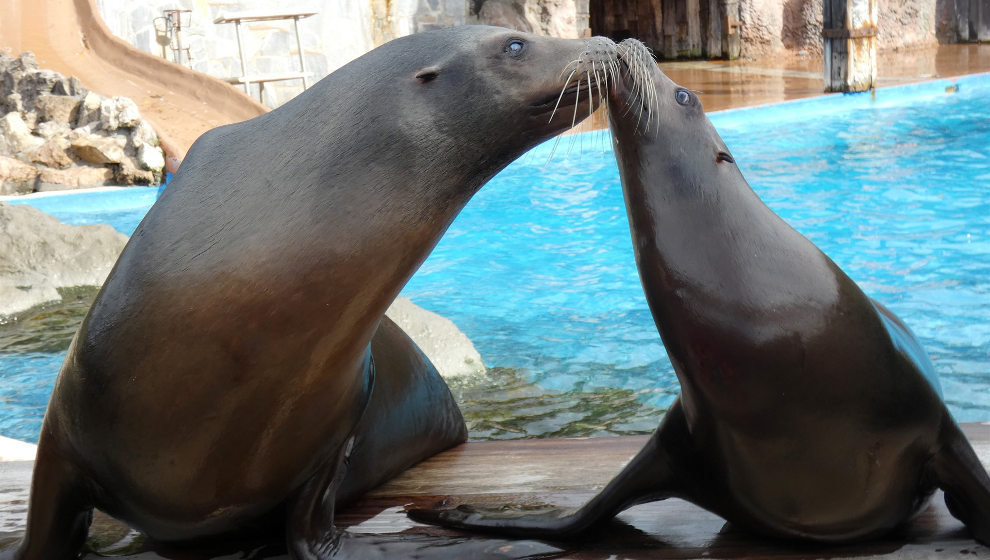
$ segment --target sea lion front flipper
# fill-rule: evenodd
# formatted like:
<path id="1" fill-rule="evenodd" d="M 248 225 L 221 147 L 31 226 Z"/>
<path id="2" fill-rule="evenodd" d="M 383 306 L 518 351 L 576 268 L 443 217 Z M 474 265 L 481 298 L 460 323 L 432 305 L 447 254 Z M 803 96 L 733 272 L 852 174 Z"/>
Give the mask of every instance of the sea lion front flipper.
<path id="1" fill-rule="evenodd" d="M 408 510 L 407 515 L 417 521 L 451 527 L 523 537 L 534 537 L 550 539 L 563 539 L 574 538 L 596 523 L 609 519 L 628 507 L 642 503 L 664 499 L 682 491 L 678 474 L 681 470 L 678 466 L 683 458 L 675 452 L 690 445 L 691 438 L 679 399 L 669 409 L 660 425 L 648 442 L 625 467 L 603 490 L 582 507 L 575 510 L 548 508 L 536 513 L 504 508 L 488 510 L 466 506 L 448 510 Z"/>
<path id="2" fill-rule="evenodd" d="M 333 524 L 337 491 L 346 472 L 347 456 L 353 444 L 353 435 L 346 442 L 337 459 L 326 467 L 324 472 L 315 475 L 305 483 L 289 505 L 286 532 L 287 546 L 295 560 L 326 560 L 335 556 L 342 533 Z"/>
<path id="3" fill-rule="evenodd" d="M 424 535 L 388 534 L 354 534 L 336 528 L 333 523 L 337 490 L 346 476 L 348 458 L 353 442 L 351 438 L 334 468 L 319 476 L 315 476 L 302 487 L 290 508 L 287 530 L 288 547 L 294 560 L 329 560 L 333 558 L 344 560 L 387 560 L 395 558 L 404 558 L 420 560 L 446 560 L 452 558 L 469 558 L 479 560 L 534 560 L 557 557 L 565 551 L 546 544 L 534 541 L 508 541 L 504 540 L 436 537 Z"/>
<path id="4" fill-rule="evenodd" d="M 940 434 L 941 447 L 934 457 L 934 465 L 938 486 L 944 490 L 946 504 L 952 514 L 966 525 L 975 539 L 986 545 L 990 545 L 990 478 L 965 436 L 957 425 L 951 418 L 947 418 Z"/>
<path id="5" fill-rule="evenodd" d="M 30 504 L 25 535 L 16 551 L 6 550 L 0 553 L 0 559 L 75 558 L 86 539 L 92 516 L 93 503 L 85 497 L 83 490 L 85 485 L 76 467 L 61 454 L 57 441 L 46 422 L 41 434 L 32 478 Z"/>

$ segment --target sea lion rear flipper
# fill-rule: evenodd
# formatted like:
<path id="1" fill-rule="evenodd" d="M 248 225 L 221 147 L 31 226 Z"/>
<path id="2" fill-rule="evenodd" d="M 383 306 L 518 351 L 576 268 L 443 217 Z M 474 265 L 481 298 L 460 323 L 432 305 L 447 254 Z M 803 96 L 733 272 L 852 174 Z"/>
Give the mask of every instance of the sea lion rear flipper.
<path id="1" fill-rule="evenodd" d="M 43 428 L 36 457 L 31 487 L 30 505 L 25 535 L 16 551 L 0 551 L 0 558 L 30 559 L 37 558 L 75 558 L 86 539 L 91 521 L 93 505 L 85 496 L 80 476 L 76 467 L 60 453 L 46 423 Z"/>
<path id="2" fill-rule="evenodd" d="M 977 541 L 990 546 L 990 478 L 964 435 L 954 421 L 947 418 L 940 437 L 941 448 L 935 455 L 934 466 L 938 484 L 945 492 L 945 501 L 951 513 L 965 524 Z"/>
<path id="3" fill-rule="evenodd" d="M 682 489 L 678 483 L 678 454 L 671 451 L 682 448 L 691 439 L 680 403 L 676 401 L 668 411 L 659 427 L 647 443 L 616 477 L 611 480 L 603 490 L 582 507 L 572 511 L 556 508 L 549 508 L 537 513 L 502 508 L 489 510 L 464 506 L 449 510 L 410 510 L 406 513 L 416 521 L 452 527 L 523 537 L 535 537 L 551 539 L 563 539 L 574 538 L 597 523 L 611 518 L 623 510 L 634 505 L 667 498 Z"/>

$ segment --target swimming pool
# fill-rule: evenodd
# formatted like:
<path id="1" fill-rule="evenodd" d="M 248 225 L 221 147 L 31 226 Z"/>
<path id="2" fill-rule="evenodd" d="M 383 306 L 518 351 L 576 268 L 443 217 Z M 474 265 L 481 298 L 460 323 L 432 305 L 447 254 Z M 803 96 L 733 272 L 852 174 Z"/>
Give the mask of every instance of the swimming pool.
<path id="1" fill-rule="evenodd" d="M 491 371 L 488 377 L 451 381 L 475 438 L 606 434 L 650 431 L 679 390 L 643 297 L 632 252 L 617 171 L 605 132 L 563 138 L 550 160 L 551 144 L 540 146 L 502 172 L 471 201 L 403 292 L 417 303 L 452 319 L 474 342 Z M 815 242 L 869 294 L 898 313 L 918 335 L 938 369 L 949 408 L 959 421 L 990 420 L 990 102 L 990 74 L 880 90 L 874 95 L 835 96 L 710 114 L 749 182 L 772 209 Z M 39 329 L 20 328 L 16 336 L 0 334 L 0 397 L 5 403 L 0 420 L 0 434 L 34 441 L 71 325 L 84 310 L 87 295 L 78 296 L 78 310 L 67 304 L 37 320 Z M 121 232 L 130 233 L 154 199 L 155 189 L 131 189 L 24 200 L 72 224 L 110 220 Z M 32 335 L 38 329 L 62 330 L 57 342 Z"/>

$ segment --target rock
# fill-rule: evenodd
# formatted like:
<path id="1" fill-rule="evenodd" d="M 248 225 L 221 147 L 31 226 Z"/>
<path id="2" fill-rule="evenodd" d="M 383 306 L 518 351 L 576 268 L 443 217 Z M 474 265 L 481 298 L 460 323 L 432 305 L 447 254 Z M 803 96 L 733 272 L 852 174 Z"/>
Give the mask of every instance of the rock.
<path id="1" fill-rule="evenodd" d="M 105 99 L 101 102 L 99 119 L 101 128 L 107 131 L 113 131 L 119 128 L 128 128 L 136 126 L 140 119 L 139 111 L 135 103 L 128 98 L 119 96 L 109 99 Z"/>
<path id="2" fill-rule="evenodd" d="M 156 174 L 152 171 L 139 168 L 139 164 L 129 157 L 125 157 L 117 168 L 115 174 L 115 182 L 119 185 L 124 186 L 157 184 L 156 178 Z"/>
<path id="3" fill-rule="evenodd" d="M 74 162 L 67 151 L 70 145 L 67 139 L 62 135 L 55 135 L 53 134 L 37 149 L 32 152 L 29 156 L 29 161 L 53 168 L 60 169 L 64 169 L 70 167 Z"/>
<path id="4" fill-rule="evenodd" d="M 38 123 L 38 116 L 36 112 L 32 110 L 21 113 L 21 117 L 24 123 L 27 127 L 29 131 L 33 133 Z"/>
<path id="5" fill-rule="evenodd" d="M 33 189 L 35 179 L 38 174 L 38 170 L 33 166 L 15 159 L 3 156 L 0 156 L 0 195 L 17 194 L 30 193 Z"/>
<path id="6" fill-rule="evenodd" d="M 59 74 L 53 71 L 45 69 L 39 69 L 24 73 L 17 81 L 16 91 L 21 94 L 25 108 L 32 109 L 38 96 L 44 94 L 51 94 L 58 83 L 65 79 Z"/>
<path id="7" fill-rule="evenodd" d="M 0 67 L 0 69 L 14 73 L 22 73 L 27 72 L 36 71 L 40 68 L 33 53 L 29 51 L 25 51 L 16 58 L 4 57 L 6 60 Z"/>
<path id="8" fill-rule="evenodd" d="M 104 186 L 112 181 L 114 174 L 110 168 L 93 166 L 78 166 L 62 170 L 46 168 L 40 170 L 36 180 L 35 191 L 42 192 Z"/>
<path id="9" fill-rule="evenodd" d="M 0 201 L 0 315 L 10 315 L 42 303 L 60 299 L 56 289 L 77 286 L 98 286 L 102 284 L 127 241 L 127 237 L 107 225 L 73 226 L 62 224 L 55 218 L 27 205 L 11 205 Z"/>
<path id="10" fill-rule="evenodd" d="M 34 134 L 46 140 L 50 139 L 57 136 L 63 139 L 68 136 L 72 129 L 70 125 L 64 122 L 46 121 L 38 124 L 34 130 Z"/>
<path id="11" fill-rule="evenodd" d="M 79 80 L 74 76 L 70 76 L 65 78 L 53 85 L 52 91 L 53 95 L 62 96 L 79 97 L 88 92 Z"/>
<path id="12" fill-rule="evenodd" d="M 483 4 L 478 14 L 479 22 L 488 25 L 492 25 L 510 28 L 525 32 L 533 32 L 533 26 L 526 18 L 523 6 L 511 0 L 486 0 Z"/>
<path id="13" fill-rule="evenodd" d="M 32 135 L 31 131 L 19 113 L 11 112 L 0 119 L 0 154 L 10 154 L 14 155 L 34 149 L 40 146 L 44 141 L 42 138 Z"/>
<path id="14" fill-rule="evenodd" d="M 143 143 L 137 148 L 137 160 L 140 168 L 149 171 L 160 172 L 164 169 L 165 161 L 163 152 L 160 148 Z"/>
<path id="15" fill-rule="evenodd" d="M 43 276 L 35 274 L 27 274 L 22 276 L 17 280 L 5 278 L 0 274 L 0 317 L 13 314 L 53 301 L 59 301 L 61 297 L 56 288 Z M 5 314 L 4 310 L 8 310 Z"/>
<path id="16" fill-rule="evenodd" d="M 131 129 L 131 133 L 129 137 L 130 145 L 139 151 L 141 144 L 147 144 L 153 146 L 159 146 L 159 140 L 157 135 L 151 125 L 147 121 L 143 120 Z"/>
<path id="17" fill-rule="evenodd" d="M 80 158 L 87 162 L 99 164 L 106 164 L 110 163 L 115 164 L 121 163 L 125 156 L 124 151 L 124 144 L 119 139 L 103 136 L 91 135 L 81 137 L 71 141 L 71 148 Z"/>
<path id="18" fill-rule="evenodd" d="M 76 127 L 82 127 L 95 122 L 99 122 L 100 118 L 101 106 L 102 98 L 97 94 L 89 91 L 83 98 L 79 107 Z"/>
<path id="19" fill-rule="evenodd" d="M 79 98 L 62 95 L 48 95 L 44 94 L 38 96 L 35 101 L 35 109 L 41 121 L 54 121 L 60 123 L 75 123 L 78 116 L 78 111 L 82 101 Z"/>
<path id="20" fill-rule="evenodd" d="M 2 105 L 0 105 L 0 113 L 5 114 L 9 112 L 23 112 L 24 109 L 23 104 L 22 97 L 18 92 L 13 92 L 6 96 Z"/>
<path id="21" fill-rule="evenodd" d="M 159 139 L 150 125 L 140 117 L 137 105 L 131 100 L 123 97 L 105 98 L 84 88 L 78 79 L 39 68 L 32 54 L 26 53 L 15 59 L 0 52 L 0 154 L 35 164 L 41 172 L 32 185 L 39 190 L 58 190 L 103 185 L 117 176 L 122 184 L 160 184 L 164 174 L 162 169 L 166 163 L 159 149 Z M 3 192 L 23 192 L 30 181 L 7 181 L 0 184 Z M 72 170 L 73 166 L 82 163 L 80 170 Z"/>
<path id="22" fill-rule="evenodd" d="M 397 297 L 385 314 L 408 334 L 435 366 L 442 376 L 449 377 L 467 375 L 486 372 L 486 368 L 479 354 L 469 339 L 448 319 L 417 306 L 406 297 Z"/>

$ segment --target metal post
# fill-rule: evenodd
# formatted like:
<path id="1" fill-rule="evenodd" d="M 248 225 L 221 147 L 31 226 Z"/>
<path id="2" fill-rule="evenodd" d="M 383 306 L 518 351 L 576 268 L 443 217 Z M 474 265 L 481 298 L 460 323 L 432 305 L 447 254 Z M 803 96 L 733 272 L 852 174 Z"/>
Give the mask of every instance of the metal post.
<path id="1" fill-rule="evenodd" d="M 250 95 L 249 87 L 250 83 L 246 78 L 247 78 L 245 59 L 243 52 L 241 34 L 241 24 L 240 20 L 234 20 L 235 26 L 237 41 L 241 70 L 244 80 L 245 94 Z"/>
<path id="2" fill-rule="evenodd" d="M 304 59 L 304 54 L 301 45 L 301 41 L 298 26 L 299 16 L 294 16 L 293 21 L 294 29 L 297 46 L 299 60 L 300 66 L 300 70 L 303 74 L 302 79 L 304 90 L 308 88 L 308 83 L 306 75 L 306 69 Z"/>

